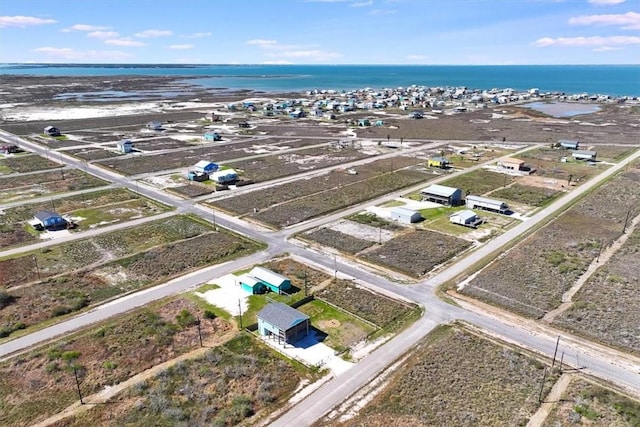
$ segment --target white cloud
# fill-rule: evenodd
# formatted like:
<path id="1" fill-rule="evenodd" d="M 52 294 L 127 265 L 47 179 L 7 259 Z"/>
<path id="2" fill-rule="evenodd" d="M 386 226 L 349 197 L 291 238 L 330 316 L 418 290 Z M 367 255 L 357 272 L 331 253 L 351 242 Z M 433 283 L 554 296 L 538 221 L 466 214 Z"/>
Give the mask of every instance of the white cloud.
<path id="1" fill-rule="evenodd" d="M 588 0 L 589 3 L 598 6 L 617 5 L 625 2 L 625 0 Z"/>
<path id="2" fill-rule="evenodd" d="M 351 3 L 350 6 L 351 7 L 357 8 L 358 7 L 365 7 L 372 6 L 373 4 L 373 0 L 368 0 L 370 1 L 367 1 Z"/>
<path id="3" fill-rule="evenodd" d="M 113 39 L 119 36 L 119 32 L 109 31 L 92 31 L 87 34 L 87 37 L 102 39 Z"/>
<path id="4" fill-rule="evenodd" d="M 182 36 L 182 37 L 187 38 L 199 38 L 210 37 L 214 34 L 210 32 L 198 32 L 191 34 Z"/>
<path id="5" fill-rule="evenodd" d="M 275 46 L 279 43 L 275 40 L 258 39 L 255 39 L 245 42 L 250 45 L 255 45 L 263 47 L 270 47 Z"/>
<path id="6" fill-rule="evenodd" d="M 76 24 L 72 26 L 62 30 L 63 32 L 82 31 L 88 32 L 93 31 L 99 31 L 106 30 L 110 29 L 110 27 L 102 26 L 97 26 L 85 24 Z"/>
<path id="7" fill-rule="evenodd" d="M 191 49 L 195 46 L 194 45 L 188 44 L 174 44 L 176 45 L 171 45 L 167 47 L 168 49 L 179 50 L 186 50 Z"/>
<path id="8" fill-rule="evenodd" d="M 50 57 L 55 60 L 66 61 L 72 60 L 73 61 L 83 60 L 100 61 L 105 61 L 124 60 L 129 58 L 133 55 L 119 51 L 99 51 L 95 50 L 83 51 L 79 51 L 69 48 L 42 47 L 40 48 L 33 49 L 33 51 Z"/>
<path id="9" fill-rule="evenodd" d="M 52 24 L 58 22 L 52 19 L 46 19 L 34 17 L 24 16 L 0 16 L 0 28 L 9 27 L 15 27 L 24 28 L 28 26 L 48 24 Z"/>
<path id="10" fill-rule="evenodd" d="M 632 12 L 628 12 L 624 14 L 621 14 L 587 15 L 569 18 L 569 24 L 574 25 L 595 25 L 604 26 L 608 25 L 619 26 L 623 29 L 630 29 L 635 30 L 640 29 L 640 13 Z"/>
<path id="11" fill-rule="evenodd" d="M 149 29 L 151 30 L 146 30 L 141 32 L 135 33 L 136 38 L 137 37 L 144 38 L 153 38 L 160 37 L 169 36 L 173 35 L 173 32 L 169 30 L 165 30 Z"/>
<path id="12" fill-rule="evenodd" d="M 121 38 L 123 39 L 108 39 L 103 42 L 106 44 L 126 47 L 138 47 L 145 46 L 146 44 L 142 42 L 125 38 Z"/>
<path id="13" fill-rule="evenodd" d="M 409 55 L 405 58 L 411 61 L 417 61 L 424 60 L 428 59 L 428 56 L 424 55 L 414 54 L 410 55 Z"/>
<path id="14" fill-rule="evenodd" d="M 592 49 L 594 52 L 604 52 L 609 51 L 622 50 L 622 48 L 620 47 L 603 46 L 601 47 L 600 47 Z"/>
<path id="15" fill-rule="evenodd" d="M 279 56 L 287 58 L 307 59 L 315 61 L 326 61 L 332 59 L 336 59 L 342 57 L 342 54 L 334 52 L 329 52 L 318 50 L 295 50 L 293 51 L 283 51 L 278 53 L 278 57 Z"/>
<path id="16" fill-rule="evenodd" d="M 532 43 L 532 45 L 538 47 L 561 46 L 584 47 L 599 47 L 621 45 L 640 44 L 640 37 L 630 36 L 609 36 L 607 37 L 593 36 L 591 37 L 579 37 L 563 38 L 565 37 L 553 38 L 547 37 L 539 39 Z"/>

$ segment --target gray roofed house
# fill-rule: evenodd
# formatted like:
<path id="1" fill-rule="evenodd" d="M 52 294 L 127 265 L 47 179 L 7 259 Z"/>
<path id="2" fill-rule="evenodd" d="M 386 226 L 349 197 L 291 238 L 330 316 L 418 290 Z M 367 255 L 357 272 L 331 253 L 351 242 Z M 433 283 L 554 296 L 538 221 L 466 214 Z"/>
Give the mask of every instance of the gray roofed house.
<path id="1" fill-rule="evenodd" d="M 270 337 L 278 340 L 278 343 L 291 343 L 302 337 L 308 335 L 309 329 L 309 316 L 292 307 L 280 302 L 271 302 L 264 307 L 257 315 L 258 321 L 258 330 L 260 335 Z"/>

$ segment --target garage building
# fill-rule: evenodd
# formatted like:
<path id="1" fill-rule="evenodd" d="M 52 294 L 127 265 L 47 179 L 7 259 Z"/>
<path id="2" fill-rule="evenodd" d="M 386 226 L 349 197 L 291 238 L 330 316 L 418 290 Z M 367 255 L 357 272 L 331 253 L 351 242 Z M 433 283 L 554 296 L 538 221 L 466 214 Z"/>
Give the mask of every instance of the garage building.
<path id="1" fill-rule="evenodd" d="M 404 207 L 396 207 L 391 210 L 391 219 L 404 223 L 415 223 L 420 221 L 423 219 L 421 213 Z"/>
<path id="2" fill-rule="evenodd" d="M 271 302 L 264 307 L 257 315 L 258 321 L 258 330 L 259 334 L 277 340 L 279 344 L 293 343 L 299 339 L 308 335 L 310 326 L 309 316 L 281 302 Z"/>
<path id="3" fill-rule="evenodd" d="M 462 192 L 460 189 L 434 184 L 420 191 L 423 200 L 438 203 L 445 205 L 455 206 L 460 204 L 462 196 Z"/>
<path id="4" fill-rule="evenodd" d="M 505 214 L 508 210 L 508 205 L 504 202 L 497 200 L 479 196 L 471 195 L 466 196 L 466 207 L 470 209 L 478 209 L 478 208 L 490 211 Z"/>
<path id="5" fill-rule="evenodd" d="M 288 291 L 291 287 L 291 281 L 287 278 L 266 268 L 257 266 L 253 268 L 248 274 L 261 282 L 270 290 L 279 294 L 284 291 Z"/>
<path id="6" fill-rule="evenodd" d="M 476 213 L 470 210 L 462 210 L 450 215 L 450 223 L 456 224 L 474 228 L 482 222 L 479 218 Z"/>

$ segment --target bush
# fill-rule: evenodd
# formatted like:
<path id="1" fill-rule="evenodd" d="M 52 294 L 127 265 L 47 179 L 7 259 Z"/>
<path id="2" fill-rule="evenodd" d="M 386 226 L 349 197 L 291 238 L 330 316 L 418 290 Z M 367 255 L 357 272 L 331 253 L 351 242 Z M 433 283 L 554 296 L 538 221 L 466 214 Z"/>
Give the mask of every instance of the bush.
<path id="1" fill-rule="evenodd" d="M 115 362 L 110 361 L 106 361 L 102 364 L 102 368 L 109 370 L 112 370 L 117 368 L 118 364 Z"/>
<path id="2" fill-rule="evenodd" d="M 198 321 L 194 315 L 186 309 L 183 309 L 176 317 L 177 323 L 183 328 L 184 328 L 195 325 L 199 322 Z"/>
<path id="3" fill-rule="evenodd" d="M 71 362 L 79 358 L 80 357 L 80 353 L 79 351 L 69 350 L 71 351 L 66 351 L 61 354 L 61 358 L 65 361 L 67 362 Z"/>
<path id="4" fill-rule="evenodd" d="M 4 308 L 12 303 L 16 300 L 16 297 L 4 291 L 0 291 L 0 309 Z"/>
<path id="5" fill-rule="evenodd" d="M 73 311 L 72 310 L 71 308 L 67 306 L 56 306 L 52 311 L 52 317 L 56 317 L 65 315 Z"/>
<path id="6" fill-rule="evenodd" d="M 207 309 L 204 312 L 204 317 L 212 320 L 217 318 L 217 317 L 213 310 Z"/>

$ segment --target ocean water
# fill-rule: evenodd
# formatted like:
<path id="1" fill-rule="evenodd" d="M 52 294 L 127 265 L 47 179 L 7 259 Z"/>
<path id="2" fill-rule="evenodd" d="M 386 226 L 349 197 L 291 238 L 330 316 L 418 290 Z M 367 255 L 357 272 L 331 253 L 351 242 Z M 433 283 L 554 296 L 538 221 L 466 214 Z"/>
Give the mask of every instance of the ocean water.
<path id="1" fill-rule="evenodd" d="M 248 89 L 270 92 L 302 91 L 317 89 L 350 90 L 368 87 L 376 89 L 402 87 L 413 85 L 436 86 L 463 86 L 474 89 L 511 88 L 519 91 L 537 87 L 542 92 L 559 92 L 569 94 L 604 94 L 614 96 L 640 96 L 640 65 L 541 65 L 519 66 L 421 66 L 399 65 L 213 65 L 88 64 L 1 64 L 0 75 L 13 74 L 44 76 L 103 76 L 108 77 L 122 75 L 179 76 L 190 77 L 189 83 L 196 83 L 211 88 Z"/>

